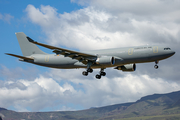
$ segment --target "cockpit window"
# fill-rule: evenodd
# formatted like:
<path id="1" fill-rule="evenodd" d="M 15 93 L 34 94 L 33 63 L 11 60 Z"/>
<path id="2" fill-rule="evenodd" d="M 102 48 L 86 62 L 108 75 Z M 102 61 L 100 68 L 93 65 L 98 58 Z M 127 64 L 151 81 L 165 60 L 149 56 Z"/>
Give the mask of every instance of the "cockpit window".
<path id="1" fill-rule="evenodd" d="M 169 48 L 164 48 L 164 50 L 172 50 Z"/>

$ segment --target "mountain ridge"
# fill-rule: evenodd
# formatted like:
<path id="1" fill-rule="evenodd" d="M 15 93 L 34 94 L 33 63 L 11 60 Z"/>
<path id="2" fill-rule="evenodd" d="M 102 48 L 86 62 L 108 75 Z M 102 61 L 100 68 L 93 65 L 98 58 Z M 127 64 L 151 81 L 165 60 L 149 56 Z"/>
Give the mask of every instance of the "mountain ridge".
<path id="1" fill-rule="evenodd" d="M 154 116 L 153 118 L 159 116 L 162 118 L 165 116 L 170 118 L 175 117 L 170 115 L 176 115 L 180 120 L 180 91 L 176 91 L 174 92 L 162 94 L 157 94 L 149 95 L 142 97 L 138 100 L 136 102 L 132 102 L 119 104 L 111 105 L 107 106 L 88 109 L 84 110 L 74 111 L 60 111 L 52 112 L 54 111 L 48 112 L 19 112 L 8 110 L 4 108 L 0 108 L 0 115 L 3 119 L 4 120 L 18 120 L 22 119 L 29 120 L 39 119 L 54 120 L 87 120 L 98 119 L 103 120 L 116 119 L 120 119 L 133 118 L 131 119 L 145 117 L 145 115 L 148 119 Z"/>

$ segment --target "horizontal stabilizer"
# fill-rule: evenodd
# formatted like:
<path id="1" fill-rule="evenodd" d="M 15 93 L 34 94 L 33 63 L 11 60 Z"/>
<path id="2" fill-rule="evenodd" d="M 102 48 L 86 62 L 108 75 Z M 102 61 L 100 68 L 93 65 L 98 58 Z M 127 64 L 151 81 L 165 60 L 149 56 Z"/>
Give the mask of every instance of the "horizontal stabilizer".
<path id="1" fill-rule="evenodd" d="M 7 53 L 5 53 L 5 54 L 19 58 L 26 60 L 35 60 L 32 58 L 26 57 L 13 54 Z"/>

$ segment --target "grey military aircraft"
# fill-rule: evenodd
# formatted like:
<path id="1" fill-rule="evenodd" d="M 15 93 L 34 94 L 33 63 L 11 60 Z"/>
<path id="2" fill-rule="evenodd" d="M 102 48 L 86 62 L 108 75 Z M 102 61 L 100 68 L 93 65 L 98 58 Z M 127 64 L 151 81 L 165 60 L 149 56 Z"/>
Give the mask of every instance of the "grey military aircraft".
<path id="1" fill-rule="evenodd" d="M 7 53 L 5 54 L 19 58 L 20 61 L 22 61 L 42 66 L 54 68 L 65 69 L 86 68 L 86 71 L 81 72 L 85 76 L 89 75 L 87 74 L 93 72 L 93 69 L 97 69 L 97 68 L 101 69 L 99 73 L 95 77 L 100 80 L 101 76 L 105 76 L 106 74 L 103 70 L 110 67 L 114 67 L 114 69 L 125 71 L 135 71 L 136 69 L 136 63 L 155 62 L 155 64 L 154 68 L 157 69 L 159 65 L 157 65 L 159 61 L 167 58 L 170 57 L 176 53 L 173 51 L 168 47 L 156 45 L 149 45 L 132 47 L 120 48 L 109 49 L 97 50 L 86 51 L 80 52 L 72 50 L 70 50 L 41 43 L 37 42 L 33 40 L 22 32 L 20 32 L 16 33 L 16 34 L 23 56 Z M 42 46 L 46 48 L 51 49 L 54 54 L 48 54 L 44 52 L 37 47 L 37 45 Z"/>

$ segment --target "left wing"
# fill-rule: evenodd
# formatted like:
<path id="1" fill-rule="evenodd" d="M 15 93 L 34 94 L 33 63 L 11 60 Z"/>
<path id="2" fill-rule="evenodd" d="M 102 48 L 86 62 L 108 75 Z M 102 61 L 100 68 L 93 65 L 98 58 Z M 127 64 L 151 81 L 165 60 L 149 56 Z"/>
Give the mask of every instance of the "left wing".
<path id="1" fill-rule="evenodd" d="M 62 48 L 56 47 L 49 45 L 37 42 L 33 40 L 29 37 L 26 38 L 30 41 L 29 42 L 36 44 L 37 45 L 38 45 L 48 48 L 54 50 L 52 51 L 58 55 L 59 54 L 64 55 L 64 57 L 70 57 L 70 58 L 78 60 L 78 61 L 84 63 L 82 64 L 86 64 L 89 62 L 87 61 L 92 61 L 92 62 L 96 60 L 97 58 L 97 56 L 96 55 L 84 53 L 75 51 Z"/>

